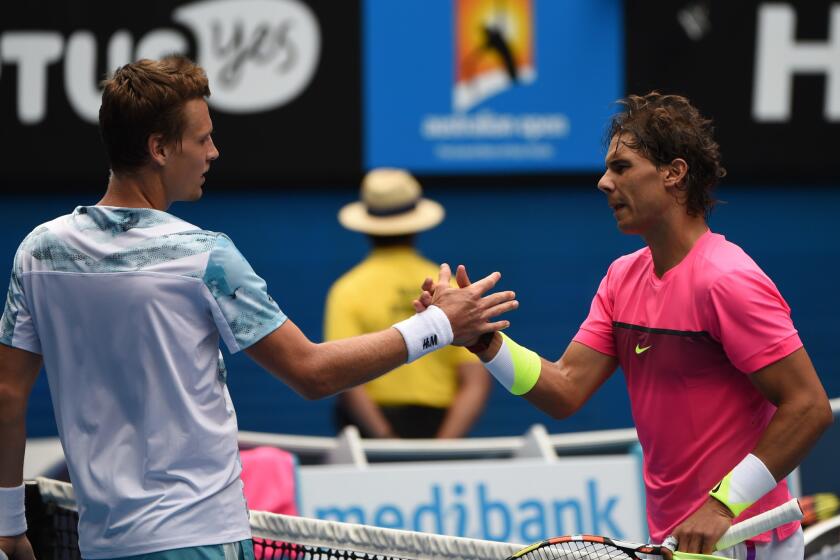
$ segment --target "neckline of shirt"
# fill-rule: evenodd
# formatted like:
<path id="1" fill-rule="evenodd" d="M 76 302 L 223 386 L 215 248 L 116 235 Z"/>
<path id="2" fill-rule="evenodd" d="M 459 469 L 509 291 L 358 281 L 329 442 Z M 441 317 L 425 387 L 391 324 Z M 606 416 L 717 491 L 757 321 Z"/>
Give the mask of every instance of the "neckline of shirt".
<path id="1" fill-rule="evenodd" d="M 649 247 L 648 254 L 650 256 L 649 271 L 648 275 L 650 283 L 656 288 L 666 285 L 670 282 L 671 278 L 675 277 L 680 269 L 695 258 L 696 254 L 702 246 L 706 244 L 714 235 L 711 229 L 707 229 L 695 242 L 693 246 L 680 262 L 665 272 L 661 278 L 656 275 L 653 259 Z"/>

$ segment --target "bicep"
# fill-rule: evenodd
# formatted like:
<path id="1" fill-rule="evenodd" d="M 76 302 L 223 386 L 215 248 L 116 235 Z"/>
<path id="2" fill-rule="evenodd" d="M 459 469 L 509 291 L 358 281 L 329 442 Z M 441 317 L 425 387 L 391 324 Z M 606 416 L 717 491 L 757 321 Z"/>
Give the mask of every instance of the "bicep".
<path id="1" fill-rule="evenodd" d="M 243 351 L 262 367 L 297 390 L 301 381 L 305 376 L 305 366 L 315 351 L 316 345 L 308 339 L 304 333 L 288 318 L 282 325 Z"/>
<path id="2" fill-rule="evenodd" d="M 828 399 L 813 365 L 803 346 L 785 357 L 752 373 L 749 377 L 754 386 L 771 402 L 778 407 L 784 403 L 802 399 L 813 400 L 819 400 Z"/>
<path id="3" fill-rule="evenodd" d="M 583 344 L 572 341 L 558 362 L 549 362 L 543 358 L 540 378 L 536 385 L 525 397 L 539 408 L 555 417 L 562 418 L 570 415 L 579 409 L 616 369 L 618 361 L 615 357 L 595 350 Z"/>

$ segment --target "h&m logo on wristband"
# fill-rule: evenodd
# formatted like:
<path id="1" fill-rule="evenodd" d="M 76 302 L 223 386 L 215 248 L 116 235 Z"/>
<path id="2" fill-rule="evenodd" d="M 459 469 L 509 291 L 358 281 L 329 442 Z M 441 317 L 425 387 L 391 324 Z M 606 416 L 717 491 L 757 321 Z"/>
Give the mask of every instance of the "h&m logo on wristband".
<path id="1" fill-rule="evenodd" d="M 423 343 L 422 348 L 425 350 L 438 345 L 438 338 L 436 334 L 432 334 L 432 335 L 423 339 Z"/>

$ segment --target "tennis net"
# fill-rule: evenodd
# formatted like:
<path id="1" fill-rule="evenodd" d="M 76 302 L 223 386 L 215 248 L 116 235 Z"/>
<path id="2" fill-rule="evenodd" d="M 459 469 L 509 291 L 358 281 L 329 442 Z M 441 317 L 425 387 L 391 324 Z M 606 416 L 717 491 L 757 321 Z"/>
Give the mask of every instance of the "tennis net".
<path id="1" fill-rule="evenodd" d="M 330 560 L 334 559 L 383 560 L 498 560 L 505 559 L 519 549 L 520 545 L 391 529 L 386 529 L 370 526 L 289 516 L 258 511 L 250 511 L 250 520 L 254 543 L 254 552 L 257 560 Z M 80 560 L 77 529 L 78 518 L 72 486 L 68 483 L 44 478 L 27 482 L 27 517 L 29 524 L 29 536 L 39 560 Z"/>

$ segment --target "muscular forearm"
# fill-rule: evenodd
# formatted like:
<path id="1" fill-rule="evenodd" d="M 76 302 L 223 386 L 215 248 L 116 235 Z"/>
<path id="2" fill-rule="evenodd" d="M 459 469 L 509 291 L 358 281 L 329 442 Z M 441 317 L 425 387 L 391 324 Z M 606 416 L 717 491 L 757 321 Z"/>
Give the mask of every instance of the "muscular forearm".
<path id="1" fill-rule="evenodd" d="M 311 380 L 317 380 L 317 398 L 330 395 L 373 379 L 405 363 L 407 359 L 406 346 L 401 334 L 394 328 L 383 331 L 346 339 L 327 342 L 317 345 L 317 350 L 313 355 L 308 370 L 303 375 Z"/>
<path id="2" fill-rule="evenodd" d="M 23 476 L 23 455 L 26 444 L 26 395 L 22 392 L 20 387 L 8 383 L 4 384 L 0 383 L 0 487 L 20 486 Z M 11 378 L 12 373 L 6 372 L 7 379 Z"/>
<path id="3" fill-rule="evenodd" d="M 400 332 L 393 328 L 356 337 L 317 344 L 309 341 L 296 325 L 289 321 L 257 343 L 245 350 L 248 355 L 268 371 L 280 378 L 305 398 L 314 399 L 325 397 L 370 380 L 404 363 L 407 359 L 406 345 Z"/>
<path id="4" fill-rule="evenodd" d="M 18 486 L 22 483 L 24 454 L 26 438 L 25 429 L 25 409 L 19 403 L 0 398 L 0 438 L 0 487 L 11 487 Z"/>
<path id="5" fill-rule="evenodd" d="M 806 398 L 796 398 L 789 402 L 782 402 L 752 453 L 762 460 L 776 480 L 780 480 L 786 476 L 801 462 L 820 436 L 831 423 L 833 417 L 827 400 L 814 402 Z"/>
<path id="6" fill-rule="evenodd" d="M 558 361 L 552 362 L 540 357 L 540 373 L 536 383 L 523 397 L 544 412 L 555 418 L 566 418 L 579 409 L 616 369 L 616 358 L 596 351 L 582 344 L 573 341 Z M 502 336 L 497 333 L 489 347 L 478 354 L 485 365 L 497 356 L 502 344 Z"/>
<path id="7" fill-rule="evenodd" d="M 22 480 L 24 451 L 26 438 L 25 421 L 28 399 L 42 364 L 41 355 L 0 344 L 0 486 L 9 487 L 20 485 Z"/>

